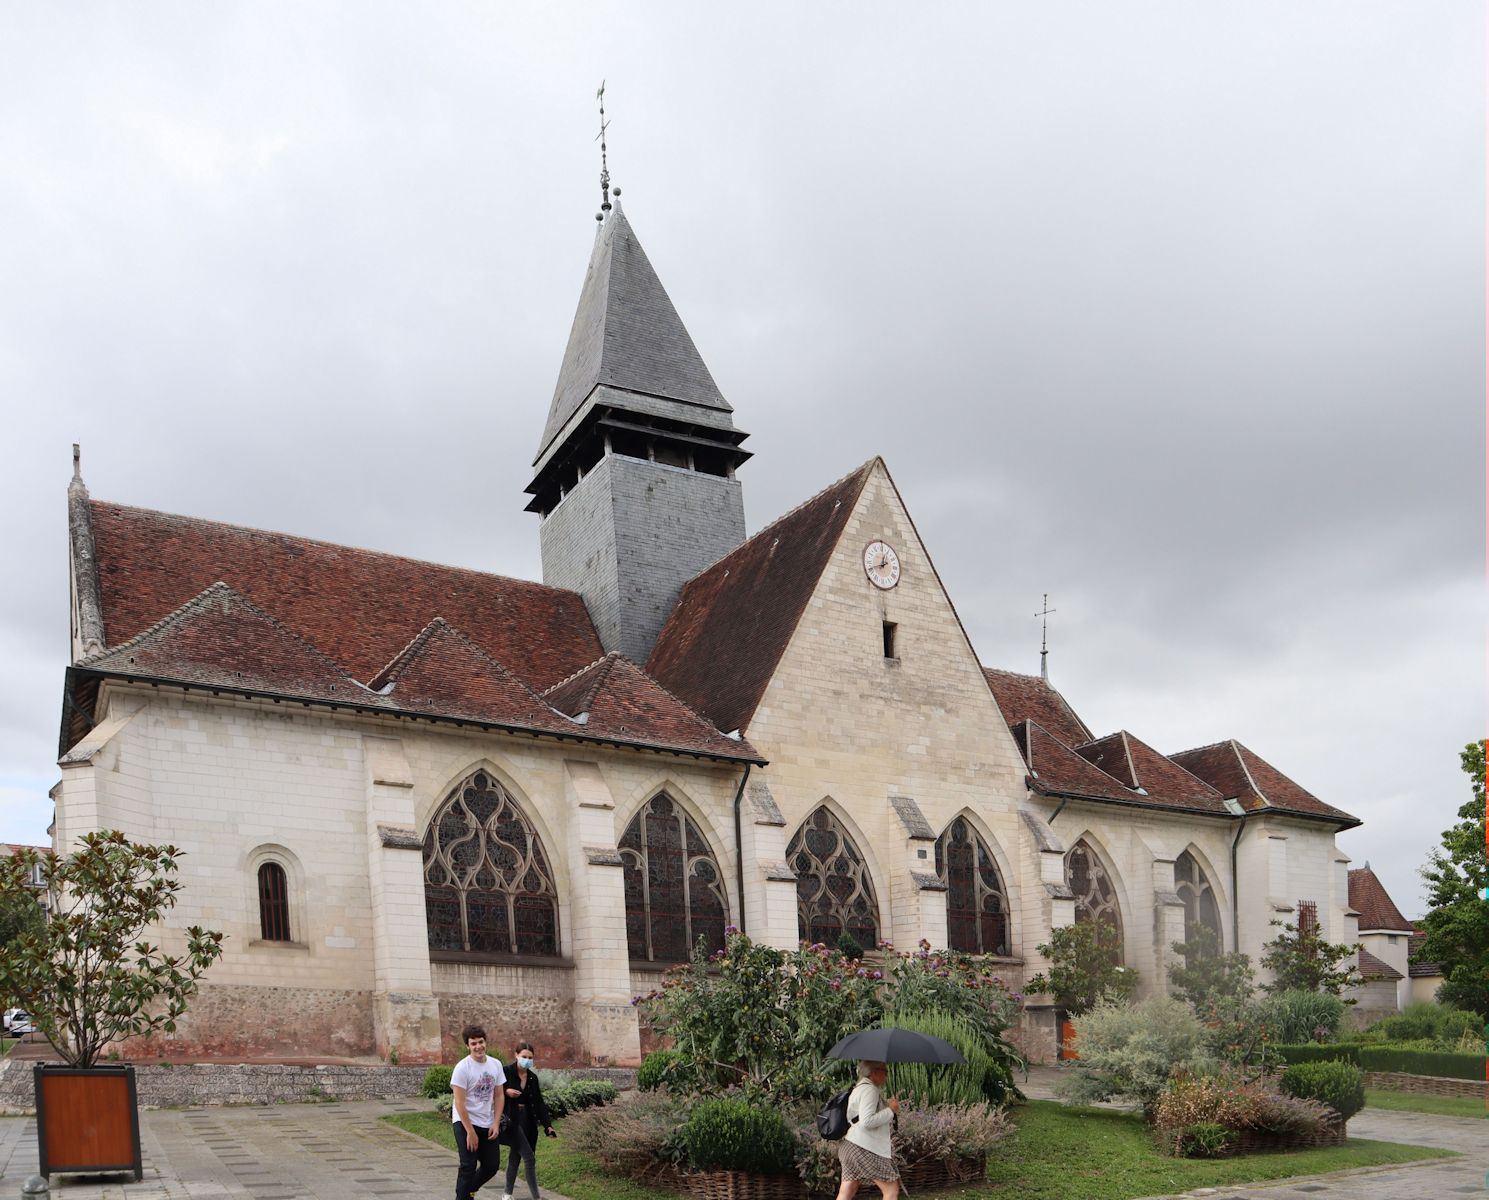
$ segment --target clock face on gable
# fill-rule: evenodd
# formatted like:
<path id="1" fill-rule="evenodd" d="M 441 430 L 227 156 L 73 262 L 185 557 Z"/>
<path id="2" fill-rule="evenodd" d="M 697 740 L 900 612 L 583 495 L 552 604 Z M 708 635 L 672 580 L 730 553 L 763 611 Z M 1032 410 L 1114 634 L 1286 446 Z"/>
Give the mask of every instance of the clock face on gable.
<path id="1" fill-rule="evenodd" d="M 900 561 L 896 552 L 888 543 L 881 540 L 874 540 L 865 547 L 863 554 L 863 563 L 865 572 L 870 582 L 882 589 L 887 590 L 896 586 L 899 581 L 901 572 Z"/>

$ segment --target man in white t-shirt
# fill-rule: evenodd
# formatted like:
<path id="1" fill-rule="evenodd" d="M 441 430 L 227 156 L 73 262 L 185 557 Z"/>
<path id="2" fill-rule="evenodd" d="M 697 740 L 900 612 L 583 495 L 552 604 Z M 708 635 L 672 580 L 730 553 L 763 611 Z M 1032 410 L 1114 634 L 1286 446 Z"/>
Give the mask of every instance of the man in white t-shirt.
<path id="1" fill-rule="evenodd" d="M 463 1030 L 462 1039 L 470 1053 L 454 1067 L 451 1077 L 453 1132 L 459 1158 L 455 1200 L 469 1200 L 479 1188 L 497 1173 L 500 1163 L 499 1133 L 505 1099 L 505 1075 L 501 1062 L 487 1056 L 485 1030 L 472 1024 Z"/>

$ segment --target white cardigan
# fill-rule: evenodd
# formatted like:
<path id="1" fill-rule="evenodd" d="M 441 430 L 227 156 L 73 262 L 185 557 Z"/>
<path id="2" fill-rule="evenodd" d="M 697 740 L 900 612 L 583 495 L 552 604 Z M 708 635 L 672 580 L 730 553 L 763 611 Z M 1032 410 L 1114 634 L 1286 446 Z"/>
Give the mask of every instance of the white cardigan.
<path id="1" fill-rule="evenodd" d="M 850 1123 L 845 1139 L 883 1158 L 892 1158 L 891 1136 L 894 1112 L 884 1104 L 881 1090 L 867 1079 L 862 1079 L 853 1089 L 847 1105 L 847 1116 Z"/>

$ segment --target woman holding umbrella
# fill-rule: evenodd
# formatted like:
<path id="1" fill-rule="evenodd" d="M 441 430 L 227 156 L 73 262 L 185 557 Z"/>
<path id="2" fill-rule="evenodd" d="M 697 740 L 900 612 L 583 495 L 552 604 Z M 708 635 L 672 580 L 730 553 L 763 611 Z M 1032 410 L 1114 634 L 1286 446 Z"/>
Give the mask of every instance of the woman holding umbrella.
<path id="1" fill-rule="evenodd" d="M 893 1124 L 900 1107 L 896 1097 L 885 1099 L 882 1092 L 887 1076 L 887 1066 L 883 1061 L 866 1061 L 859 1063 L 859 1081 L 851 1093 L 847 1106 L 848 1130 L 839 1144 L 841 1179 L 837 1200 L 852 1200 L 862 1182 L 875 1182 L 885 1200 L 897 1200 L 900 1188 L 898 1171 L 894 1164 L 891 1140 Z"/>
<path id="2" fill-rule="evenodd" d="M 953 1045 L 937 1037 L 897 1027 L 882 1027 L 849 1034 L 828 1051 L 828 1058 L 859 1059 L 859 1081 L 850 1095 L 847 1106 L 848 1129 L 838 1147 L 842 1180 L 836 1200 L 852 1200 L 862 1182 L 875 1182 L 886 1200 L 897 1200 L 900 1193 L 899 1170 L 894 1166 L 891 1140 L 893 1125 L 899 1110 L 898 1098 L 884 1099 L 882 1090 L 887 1077 L 887 1061 L 957 1064 L 966 1060 Z"/>

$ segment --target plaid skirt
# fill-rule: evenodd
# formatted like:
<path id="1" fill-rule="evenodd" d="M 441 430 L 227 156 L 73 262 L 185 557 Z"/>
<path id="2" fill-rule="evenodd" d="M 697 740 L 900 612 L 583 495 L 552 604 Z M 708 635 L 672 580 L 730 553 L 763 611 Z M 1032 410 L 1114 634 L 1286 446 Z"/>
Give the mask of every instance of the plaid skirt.
<path id="1" fill-rule="evenodd" d="M 893 1161 L 889 1158 L 883 1157 L 845 1138 L 839 1143 L 838 1152 L 843 1179 L 862 1182 L 890 1181 L 899 1179 L 899 1173 Z"/>

